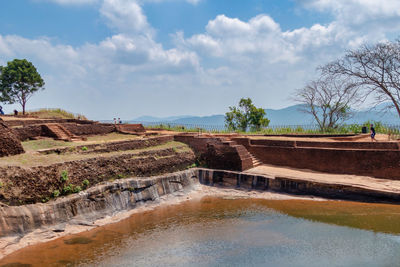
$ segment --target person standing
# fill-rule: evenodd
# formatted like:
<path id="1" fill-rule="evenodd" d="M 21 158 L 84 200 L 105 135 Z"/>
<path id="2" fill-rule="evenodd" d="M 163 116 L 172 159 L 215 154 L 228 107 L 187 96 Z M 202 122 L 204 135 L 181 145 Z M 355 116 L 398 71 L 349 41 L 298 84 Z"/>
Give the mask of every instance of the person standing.
<path id="1" fill-rule="evenodd" d="M 377 142 L 377 140 L 375 138 L 376 132 L 374 127 L 372 123 L 370 126 L 371 139 L 372 143 L 373 141 Z"/>
<path id="2" fill-rule="evenodd" d="M 3 115 L 4 115 L 3 107 L 1 105 L 0 107 L 0 114 Z"/>

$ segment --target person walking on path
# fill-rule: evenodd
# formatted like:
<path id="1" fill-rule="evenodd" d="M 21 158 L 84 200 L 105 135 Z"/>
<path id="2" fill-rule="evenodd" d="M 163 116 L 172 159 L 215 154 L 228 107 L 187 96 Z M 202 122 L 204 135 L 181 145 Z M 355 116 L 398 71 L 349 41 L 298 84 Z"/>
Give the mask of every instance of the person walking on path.
<path id="1" fill-rule="evenodd" d="M 3 115 L 4 115 L 4 112 L 2 106 L 0 106 L 0 114 Z"/>
<path id="2" fill-rule="evenodd" d="M 373 141 L 377 142 L 377 140 L 375 138 L 376 132 L 374 127 L 372 123 L 370 126 L 371 139 L 372 143 Z"/>

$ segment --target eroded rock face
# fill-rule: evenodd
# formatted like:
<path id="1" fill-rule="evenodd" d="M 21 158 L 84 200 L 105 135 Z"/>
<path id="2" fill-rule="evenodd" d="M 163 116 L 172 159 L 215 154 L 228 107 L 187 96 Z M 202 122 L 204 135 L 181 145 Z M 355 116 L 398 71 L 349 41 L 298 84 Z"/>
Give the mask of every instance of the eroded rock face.
<path id="1" fill-rule="evenodd" d="M 194 185 L 198 184 L 197 171 L 193 169 L 166 175 L 148 178 L 138 178 L 122 179 L 104 184 L 98 185 L 78 194 L 63 197 L 45 204 L 40 203 L 22 206 L 6 207 L 0 207 L 0 237 L 12 235 L 22 235 L 44 226 L 66 223 L 77 218 L 87 220 L 95 220 L 122 210 L 129 210 L 135 208 L 140 202 L 155 201 L 161 196 L 184 190 L 191 190 Z M 56 226 L 55 231 L 59 230 Z"/>
<path id="2" fill-rule="evenodd" d="M 25 152 L 19 140 L 8 127 L 4 122 L 4 121 L 0 119 L 0 157 L 2 157 L 12 155 L 20 154 Z"/>

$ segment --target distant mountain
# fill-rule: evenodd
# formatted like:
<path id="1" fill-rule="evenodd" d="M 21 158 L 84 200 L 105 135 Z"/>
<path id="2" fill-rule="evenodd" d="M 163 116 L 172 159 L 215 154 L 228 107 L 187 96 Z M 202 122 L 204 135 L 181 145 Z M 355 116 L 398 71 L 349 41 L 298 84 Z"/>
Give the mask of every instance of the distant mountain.
<path id="1" fill-rule="evenodd" d="M 163 117 L 144 116 L 139 117 L 135 119 L 134 120 L 134 121 L 149 122 L 168 122 L 181 119 L 187 118 L 191 118 L 194 116 L 184 115 L 183 116 L 179 116 Z"/>
<path id="2" fill-rule="evenodd" d="M 280 109 L 265 109 L 267 118 L 270 120 L 270 125 L 309 125 L 314 123 L 313 118 L 310 114 L 304 113 L 300 111 L 300 110 L 302 106 L 300 105 L 295 105 Z"/>
<path id="3" fill-rule="evenodd" d="M 308 125 L 315 124 L 312 115 L 300 111 L 302 105 L 294 105 L 281 109 L 267 109 L 265 110 L 271 126 L 278 125 Z M 149 116 L 143 116 L 130 121 L 133 122 L 147 122 L 151 123 L 160 122 L 167 122 L 173 124 L 189 124 L 201 126 L 202 125 L 209 125 L 222 126 L 225 124 L 224 115 L 212 115 L 210 116 L 177 116 L 161 118 Z M 381 110 L 388 104 L 383 104 L 372 109 L 367 109 L 358 111 L 354 111 L 354 116 L 345 123 L 363 123 L 367 121 L 380 121 L 386 124 L 400 124 L 400 120 L 396 112 L 392 111 L 383 113 Z"/>

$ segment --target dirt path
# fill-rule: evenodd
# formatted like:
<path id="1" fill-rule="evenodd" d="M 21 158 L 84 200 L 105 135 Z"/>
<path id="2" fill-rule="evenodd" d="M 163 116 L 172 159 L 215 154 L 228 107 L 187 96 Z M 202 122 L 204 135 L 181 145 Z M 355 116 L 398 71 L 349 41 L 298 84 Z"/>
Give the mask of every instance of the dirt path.
<path id="1" fill-rule="evenodd" d="M 272 178 L 279 177 L 283 177 L 301 180 L 307 180 L 322 183 L 357 186 L 357 187 L 382 191 L 400 193 L 400 180 L 392 180 L 375 178 L 366 176 L 362 176 L 341 174 L 332 174 L 292 168 L 268 165 L 262 165 L 245 171 L 245 173 L 251 174 L 264 175 Z"/>

